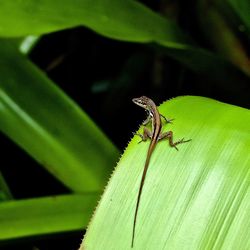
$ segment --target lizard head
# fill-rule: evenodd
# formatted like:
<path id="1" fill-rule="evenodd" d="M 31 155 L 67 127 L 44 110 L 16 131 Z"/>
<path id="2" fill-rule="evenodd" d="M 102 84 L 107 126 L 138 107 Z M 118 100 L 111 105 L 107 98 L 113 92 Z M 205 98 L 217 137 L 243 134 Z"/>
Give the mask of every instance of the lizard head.
<path id="1" fill-rule="evenodd" d="M 145 96 L 142 96 L 138 98 L 133 98 L 132 101 L 137 105 L 147 110 L 149 109 L 149 103 L 151 103 L 151 99 Z"/>

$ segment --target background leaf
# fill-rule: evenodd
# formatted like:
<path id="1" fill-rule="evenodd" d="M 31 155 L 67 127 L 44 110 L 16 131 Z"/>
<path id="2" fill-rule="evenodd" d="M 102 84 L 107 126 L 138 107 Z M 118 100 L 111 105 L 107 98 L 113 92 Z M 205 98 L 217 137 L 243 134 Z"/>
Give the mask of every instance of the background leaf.
<path id="1" fill-rule="evenodd" d="M 94 30 L 99 33 L 112 38 L 130 41 L 145 42 L 149 42 L 156 39 L 168 41 L 169 46 L 182 46 L 186 39 L 184 35 L 176 25 L 168 21 L 164 18 L 158 15 L 143 5 L 135 1 L 115 1 L 111 0 L 97 1 L 94 6 L 90 0 L 76 0 L 73 2 L 69 0 L 56 1 L 43 0 L 38 3 L 34 1 L 30 0 L 22 2 L 16 0 L 12 1 L 3 0 L 1 4 L 0 15 L 1 24 L 0 35 L 4 37 L 16 36 L 24 36 L 32 34 L 37 35 L 46 33 L 61 29 L 72 27 L 79 25 L 84 25 Z"/>
<path id="2" fill-rule="evenodd" d="M 73 5 L 71 0 L 57 1 L 42 0 L 38 3 L 34 1 L 30 0 L 24 2 L 15 0 L 13 1 L 4 0 L 0 9 L 0 36 L 5 37 L 13 37 L 31 35 L 39 35 L 57 30 L 83 25 L 107 37 L 124 41 L 146 43 L 155 43 L 159 46 L 162 46 L 167 55 L 182 63 L 190 69 L 208 76 L 219 85 L 214 85 L 211 81 L 207 82 L 212 88 L 216 88 L 220 91 L 225 90 L 225 85 L 229 86 L 231 96 L 244 88 L 243 94 L 250 90 L 248 76 L 242 72 L 225 59 L 195 45 L 191 38 L 174 23 L 152 11 L 137 1 L 116 1 L 108 0 L 96 2 L 94 6 L 89 0 L 75 0 Z M 248 102 L 248 97 L 243 97 L 240 104 L 244 105 Z M 235 84 L 235 77 L 237 80 L 237 87 Z M 221 90 L 220 85 L 224 85 Z"/>
<path id="3" fill-rule="evenodd" d="M 31 199 L 26 199 L 19 201 L 9 201 L 0 204 L 0 241 L 16 238 L 27 236 L 32 236 L 51 233 L 78 230 L 83 230 L 87 225 L 96 202 L 97 196 L 96 194 L 81 195 L 72 195 L 63 195 L 50 197 Z"/>
<path id="4" fill-rule="evenodd" d="M 242 32 L 243 30 L 244 32 L 246 28 L 247 29 L 249 33 L 250 29 L 250 19 L 249 15 L 250 9 L 250 2 L 246 0 L 228 0 L 228 2 L 236 13 L 237 13 L 243 23 L 243 26 L 246 25 L 246 27 L 238 27 L 241 29 L 243 28 Z"/>
<path id="5" fill-rule="evenodd" d="M 249 110 L 222 103 L 209 99 L 198 97 L 187 96 L 173 99 L 161 105 L 160 110 L 161 114 L 175 119 L 173 123 L 164 127 L 164 131 L 172 129 L 176 140 L 183 137 L 193 139 L 188 143 L 179 145 L 179 152 L 169 147 L 167 142 L 163 141 L 158 144 L 151 160 L 142 195 L 138 216 L 135 238 L 135 249 L 189 249 L 247 249 L 249 245 L 250 227 L 249 228 L 250 202 L 249 196 L 250 160 L 249 154 L 250 144 L 250 114 Z M 141 176 L 149 143 L 138 144 L 139 139 L 134 137 L 122 157 L 95 213 L 84 240 L 81 249 L 130 249 L 134 211 Z"/>
<path id="6" fill-rule="evenodd" d="M 8 186 L 1 172 L 0 173 L 0 202 L 2 201 L 11 200 L 13 198 Z"/>
<path id="7" fill-rule="evenodd" d="M 97 191 L 101 190 L 118 155 L 118 151 L 107 138 L 81 109 L 74 103 L 39 70 L 28 60 L 6 41 L 0 40 L 0 66 L 1 70 L 0 79 L 0 129 L 5 133 L 37 160 L 44 167 L 71 189 L 77 192 L 90 191 Z"/>

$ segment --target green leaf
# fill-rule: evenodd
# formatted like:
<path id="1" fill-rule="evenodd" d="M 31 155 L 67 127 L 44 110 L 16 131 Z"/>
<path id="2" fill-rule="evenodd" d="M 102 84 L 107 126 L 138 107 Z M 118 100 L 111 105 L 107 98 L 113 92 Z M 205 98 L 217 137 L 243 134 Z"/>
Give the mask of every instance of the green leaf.
<path id="1" fill-rule="evenodd" d="M 7 37 L 15 36 L 38 35 L 66 28 L 83 25 L 92 29 L 99 33 L 112 38 L 130 41 L 145 42 L 149 42 L 156 39 L 168 41 L 168 46 L 182 46 L 183 42 L 187 43 L 187 40 L 179 28 L 175 24 L 168 21 L 141 4 L 135 1 L 126 1 L 108 0 L 96 1 L 94 5 L 91 0 L 62 0 L 56 0 L 52 1 L 48 0 L 42 0 L 38 2 L 33 0 L 20 1 L 16 0 L 11 1 L 1 0 L 0 17 L 0 36 Z"/>
<path id="2" fill-rule="evenodd" d="M 174 141 L 184 137 L 193 141 L 178 146 L 179 151 L 169 147 L 167 141 L 162 141 L 158 143 L 151 159 L 142 194 L 137 220 L 135 236 L 134 249 L 249 249 L 250 245 L 250 191 L 250 151 L 250 111 L 245 109 L 205 98 L 199 97 L 186 96 L 173 99 L 161 105 L 159 109 L 161 114 L 169 118 L 174 118 L 173 124 L 168 124 L 163 127 L 163 131 L 172 130 L 174 134 Z M 130 249 L 136 200 L 149 142 L 137 144 L 140 138 L 134 137 L 122 157 L 108 185 L 91 222 L 84 240 L 80 249 Z"/>
<path id="3" fill-rule="evenodd" d="M 31 199 L 16 201 L 11 201 L 0 203 L 0 240 L 5 240 L 22 237 L 70 231 L 75 230 L 83 230 L 87 225 L 96 202 L 98 196 L 97 194 L 79 195 L 65 195 L 50 197 Z"/>
<path id="4" fill-rule="evenodd" d="M 241 19 L 243 23 L 243 25 L 244 26 L 240 27 L 239 26 L 240 30 L 245 31 L 246 27 L 248 30 L 249 33 L 250 28 L 250 18 L 249 14 L 250 10 L 250 2 L 247 0 L 227 0 L 228 2 Z M 245 28 L 244 25 L 246 26 Z"/>
<path id="5" fill-rule="evenodd" d="M 38 161 L 44 167 L 71 189 L 77 192 L 92 191 L 97 191 L 102 190 L 104 184 L 118 156 L 118 152 L 115 147 L 85 113 L 37 68 L 6 41 L 0 39 L 0 66 L 1 70 L 0 79 L 0 129 Z"/>
<path id="6" fill-rule="evenodd" d="M 8 186 L 1 172 L 0 173 L 0 202 L 7 200 L 11 200 L 12 199 L 12 195 Z"/>
<path id="7" fill-rule="evenodd" d="M 214 81 L 218 84 L 218 91 L 228 91 L 232 97 L 232 100 L 244 106 L 248 101 L 248 97 L 244 96 L 239 101 L 237 97 L 237 92 L 243 89 L 243 93 L 247 93 L 250 91 L 249 78 L 225 59 L 204 49 L 199 48 L 193 43 L 191 38 L 174 23 L 159 15 L 137 1 L 129 0 L 124 1 L 114 0 L 108 0 L 96 1 L 94 5 L 91 0 L 56 0 L 52 1 L 48 0 L 40 0 L 39 2 L 32 0 L 21 1 L 17 0 L 2 0 L 0 11 L 0 36 L 7 37 L 13 37 L 31 35 L 38 35 L 62 29 L 83 25 L 107 37 L 124 41 L 146 43 L 154 43 L 162 47 L 166 54 L 198 73 L 206 74 L 213 80 L 206 83 L 211 84 L 210 88 L 216 89 Z"/>

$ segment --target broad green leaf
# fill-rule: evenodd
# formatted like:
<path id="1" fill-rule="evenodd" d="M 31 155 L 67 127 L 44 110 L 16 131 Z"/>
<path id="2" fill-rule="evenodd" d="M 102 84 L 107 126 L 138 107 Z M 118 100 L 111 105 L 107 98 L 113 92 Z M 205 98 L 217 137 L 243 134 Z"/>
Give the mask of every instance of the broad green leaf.
<path id="1" fill-rule="evenodd" d="M 100 130 L 82 110 L 55 85 L 38 69 L 27 59 L 5 41 L 0 40 L 0 130 L 6 134 L 38 161 L 56 177 L 72 190 L 79 192 L 101 190 L 118 156 L 118 152 L 116 149 Z"/>
<path id="2" fill-rule="evenodd" d="M 50 197 L 31 199 L 16 201 L 9 201 L 0 203 L 0 241 L 28 236 L 32 236 L 53 233 L 63 232 L 77 230 L 83 230 L 87 225 L 96 202 L 97 194 L 79 195 L 72 194 L 74 195 L 65 195 Z"/>
<path id="3" fill-rule="evenodd" d="M 10 1 L 6 0 L 2 0 L 0 11 L 0 36 L 7 37 L 25 36 L 31 34 L 38 35 L 66 28 L 83 25 L 92 29 L 99 33 L 112 38 L 130 41 L 145 42 L 150 42 L 156 39 L 167 41 L 169 46 L 181 46 L 187 42 L 185 36 L 177 26 L 158 15 L 138 2 L 129 0 L 125 1 L 109 0 L 95 1 L 95 5 L 91 0 L 56 0 L 52 1 L 48 0 L 42 0 L 38 2 L 33 0 L 20 1 L 16 0 Z"/>
<path id="4" fill-rule="evenodd" d="M 168 124 L 163 127 L 163 131 L 172 130 L 174 134 L 174 140 L 184 137 L 193 141 L 178 145 L 179 151 L 169 147 L 168 142 L 164 141 L 159 142 L 152 156 L 145 182 L 138 214 L 135 236 L 134 249 L 201 249 L 250 249 L 250 155 L 250 111 L 245 109 L 202 97 L 185 96 L 173 99 L 160 106 L 160 113 L 167 117 L 175 119 L 172 124 Z M 89 250 L 96 249 L 130 249 L 131 243 L 133 221 L 137 195 L 149 143 L 147 142 L 138 144 L 140 138 L 134 136 L 123 155 L 106 189 L 89 226 L 81 248 Z"/>
<path id="5" fill-rule="evenodd" d="M 131 0 L 122 1 L 116 0 L 109 0 L 95 1 L 95 5 L 91 0 L 56 0 L 52 1 L 48 0 L 41 0 L 38 2 L 34 0 L 18 1 L 20 0 L 1 0 L 0 11 L 0 36 L 7 37 L 12 37 L 32 35 L 40 35 L 54 31 L 80 25 L 85 26 L 107 37 L 124 41 L 146 43 L 154 43 L 164 48 L 167 55 L 182 63 L 187 67 L 196 72 L 205 74 L 213 80 L 206 83 L 208 84 L 214 83 L 209 87 L 221 91 L 221 85 L 223 91 L 228 91 L 232 97 L 232 101 L 245 105 L 249 99 L 245 96 L 239 100 L 237 98 L 237 92 L 244 89 L 243 94 L 250 91 L 249 78 L 242 72 L 226 60 L 215 54 L 194 45 L 191 38 L 174 23 L 159 15 L 137 1 Z M 214 85 L 215 80 L 218 87 Z"/>

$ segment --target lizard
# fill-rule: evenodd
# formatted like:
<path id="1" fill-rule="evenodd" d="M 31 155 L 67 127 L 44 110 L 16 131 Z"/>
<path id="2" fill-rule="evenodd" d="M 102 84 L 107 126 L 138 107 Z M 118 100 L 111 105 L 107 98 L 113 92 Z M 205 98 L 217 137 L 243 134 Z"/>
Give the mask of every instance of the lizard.
<path id="1" fill-rule="evenodd" d="M 138 98 L 133 98 L 132 101 L 137 105 L 143 108 L 147 111 L 148 115 L 147 119 L 143 123 L 143 125 L 146 126 L 151 120 L 152 126 L 152 131 L 145 127 L 142 134 L 134 133 L 142 138 L 140 142 L 145 141 L 149 138 L 151 139 L 150 144 L 148 148 L 146 159 L 144 166 L 144 168 L 141 179 L 139 189 L 134 216 L 133 225 L 131 248 L 133 248 L 134 244 L 135 231 L 136 225 L 137 216 L 140 202 L 142 191 L 144 184 L 151 156 L 156 146 L 158 141 L 165 138 L 169 140 L 169 145 L 177 150 L 178 150 L 177 145 L 183 143 L 188 142 L 191 140 L 184 140 L 184 138 L 175 142 L 173 140 L 173 132 L 169 131 L 162 134 L 162 123 L 161 118 L 164 118 L 167 123 L 171 123 L 172 119 L 168 119 L 163 116 L 159 112 L 155 103 L 149 98 L 145 96 L 142 96 Z"/>

